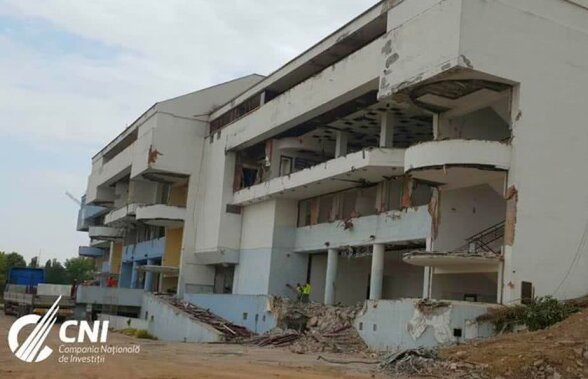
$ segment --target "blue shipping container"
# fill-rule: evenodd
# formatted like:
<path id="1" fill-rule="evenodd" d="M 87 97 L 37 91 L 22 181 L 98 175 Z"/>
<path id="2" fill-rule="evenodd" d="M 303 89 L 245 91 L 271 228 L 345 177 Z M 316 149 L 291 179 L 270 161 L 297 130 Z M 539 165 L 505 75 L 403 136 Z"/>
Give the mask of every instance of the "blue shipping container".
<path id="1" fill-rule="evenodd" d="M 44 283 L 44 269 L 38 268 L 12 267 L 9 272 L 7 283 L 12 284 L 25 285 L 35 287 L 40 283 Z"/>

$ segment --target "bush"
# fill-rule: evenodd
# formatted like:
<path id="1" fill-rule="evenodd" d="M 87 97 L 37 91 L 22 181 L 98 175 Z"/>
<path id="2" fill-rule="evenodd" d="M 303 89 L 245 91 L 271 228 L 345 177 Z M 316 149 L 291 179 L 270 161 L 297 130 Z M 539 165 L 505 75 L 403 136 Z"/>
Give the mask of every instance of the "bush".
<path id="1" fill-rule="evenodd" d="M 578 308 L 574 305 L 562 302 L 549 296 L 535 298 L 530 304 L 528 304 L 521 321 L 531 330 L 536 330 L 543 329 L 552 325 L 565 319 L 578 310 Z"/>
<path id="2" fill-rule="evenodd" d="M 531 331 L 543 329 L 563 320 L 580 309 L 578 305 L 572 302 L 561 302 L 550 296 L 535 298 L 530 304 L 526 305 L 521 304 L 489 309 L 487 313 L 478 317 L 476 321 L 486 322 L 490 322 L 494 324 L 496 332 L 500 333 L 513 330 L 516 325 L 524 325 Z"/>
<path id="3" fill-rule="evenodd" d="M 157 339 L 157 338 L 150 334 L 147 330 L 139 329 L 137 331 L 136 329 L 135 336 L 136 338 L 145 339 L 149 339 L 153 340 Z"/>
<path id="4" fill-rule="evenodd" d="M 118 331 L 119 332 L 125 335 L 137 338 L 144 339 L 149 339 L 156 340 L 157 338 L 149 333 L 147 330 L 131 328 L 126 328 Z"/>

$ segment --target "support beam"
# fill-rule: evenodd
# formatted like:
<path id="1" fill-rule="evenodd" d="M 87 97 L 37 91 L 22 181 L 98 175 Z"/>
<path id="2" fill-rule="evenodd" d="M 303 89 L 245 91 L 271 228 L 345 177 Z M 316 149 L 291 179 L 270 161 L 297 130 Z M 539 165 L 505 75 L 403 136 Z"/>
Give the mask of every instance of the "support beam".
<path id="1" fill-rule="evenodd" d="M 370 289 L 370 293 L 369 300 L 378 300 L 382 298 L 383 277 L 384 269 L 384 260 L 385 244 L 374 244 L 373 249 L 371 271 Z"/>
<path id="2" fill-rule="evenodd" d="M 130 288 L 137 288 L 138 282 L 138 272 L 137 267 L 138 269 L 138 264 L 135 260 L 132 265 L 131 278 L 131 284 Z"/>
<path id="3" fill-rule="evenodd" d="M 347 154 L 348 146 L 348 133 L 347 133 L 343 131 L 337 131 L 336 134 L 335 159 L 336 158 L 343 156 Z"/>
<path id="4" fill-rule="evenodd" d="M 394 114 L 390 112 L 385 112 L 387 113 L 382 114 L 380 129 L 380 147 L 389 148 L 393 147 L 393 138 L 394 130 L 395 118 Z"/>
<path id="5" fill-rule="evenodd" d="M 328 251 L 327 261 L 326 276 L 324 299 L 324 303 L 328 305 L 333 305 L 335 302 L 335 294 L 336 286 L 337 270 L 339 253 L 337 249 L 330 248 Z"/>

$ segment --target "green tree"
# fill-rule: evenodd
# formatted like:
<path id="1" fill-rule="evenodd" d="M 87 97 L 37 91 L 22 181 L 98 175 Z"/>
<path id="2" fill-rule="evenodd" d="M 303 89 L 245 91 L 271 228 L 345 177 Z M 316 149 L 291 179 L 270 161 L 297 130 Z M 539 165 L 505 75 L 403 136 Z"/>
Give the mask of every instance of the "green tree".
<path id="1" fill-rule="evenodd" d="M 33 268 L 39 268 L 38 257 L 32 257 L 28 265 L 28 267 Z"/>
<path id="2" fill-rule="evenodd" d="M 69 284 L 66 270 L 63 266 L 56 258 L 47 261 L 44 268 L 45 272 L 45 282 L 55 284 Z"/>
<path id="3" fill-rule="evenodd" d="M 85 281 L 93 278 L 94 268 L 94 264 L 93 260 L 88 258 L 82 257 L 77 257 L 75 258 L 67 259 L 64 265 L 67 279 L 67 283 L 72 283 L 75 279 L 79 282 Z"/>

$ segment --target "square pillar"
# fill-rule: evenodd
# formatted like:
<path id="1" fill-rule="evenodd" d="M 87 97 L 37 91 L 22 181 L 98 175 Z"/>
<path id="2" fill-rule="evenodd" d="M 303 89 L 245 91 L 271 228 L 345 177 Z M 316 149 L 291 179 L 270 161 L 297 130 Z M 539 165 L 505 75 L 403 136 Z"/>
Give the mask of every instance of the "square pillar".
<path id="1" fill-rule="evenodd" d="M 431 297 L 430 292 L 431 277 L 432 273 L 431 267 L 427 266 L 426 266 L 422 269 L 424 269 L 423 282 L 423 287 L 422 298 L 427 299 Z"/>
<path id="2" fill-rule="evenodd" d="M 153 289 L 153 273 L 151 272 L 146 271 L 145 273 L 145 277 L 144 290 L 147 291 L 152 291 Z M 147 263 L 147 265 L 152 265 L 156 262 L 153 260 L 148 260 Z"/>
<path id="3" fill-rule="evenodd" d="M 370 282 L 370 289 L 369 300 L 378 300 L 382 298 L 383 277 L 384 269 L 384 260 L 385 244 L 374 244 L 373 247 L 372 260 Z"/>
<path id="4" fill-rule="evenodd" d="M 393 136 L 394 130 L 395 116 L 392 112 L 387 112 L 382 115 L 380 127 L 380 147 L 389 148 L 393 147 Z"/>
<path id="5" fill-rule="evenodd" d="M 131 278 L 131 284 L 130 288 L 137 288 L 138 282 L 138 271 L 137 269 L 138 265 L 137 261 L 133 261 L 132 265 Z"/>
<path id="6" fill-rule="evenodd" d="M 347 133 L 343 131 L 338 131 L 337 130 L 336 135 L 335 157 L 336 158 L 346 155 L 347 154 L 348 142 L 348 133 Z"/>
<path id="7" fill-rule="evenodd" d="M 328 249 L 326 275 L 325 280 L 325 284 L 324 303 L 328 305 L 333 305 L 335 302 L 335 292 L 337 273 L 338 259 L 339 253 L 337 249 L 332 249 Z"/>

